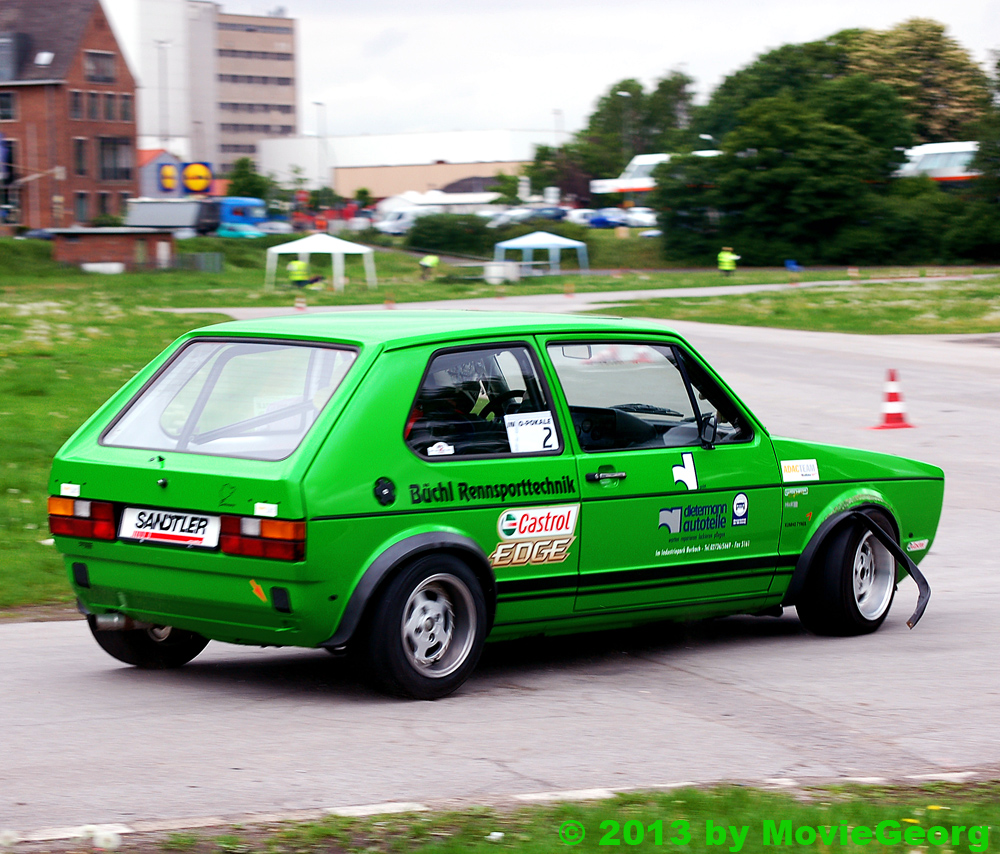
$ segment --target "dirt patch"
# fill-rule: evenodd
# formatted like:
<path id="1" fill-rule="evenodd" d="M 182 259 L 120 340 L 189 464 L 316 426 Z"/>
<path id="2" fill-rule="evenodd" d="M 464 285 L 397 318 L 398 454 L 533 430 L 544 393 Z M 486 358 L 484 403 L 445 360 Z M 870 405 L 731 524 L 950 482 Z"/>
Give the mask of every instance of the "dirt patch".
<path id="1" fill-rule="evenodd" d="M 68 604 L 47 604 L 5 609 L 0 609 L 0 623 L 58 621 L 84 619 L 74 605 Z"/>

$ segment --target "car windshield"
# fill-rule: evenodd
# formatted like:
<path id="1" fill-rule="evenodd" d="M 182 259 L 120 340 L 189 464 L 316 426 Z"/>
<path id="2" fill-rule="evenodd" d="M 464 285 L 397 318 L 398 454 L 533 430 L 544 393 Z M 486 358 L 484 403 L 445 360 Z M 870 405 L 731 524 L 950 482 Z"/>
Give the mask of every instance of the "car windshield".
<path id="1" fill-rule="evenodd" d="M 195 341 L 184 347 L 123 411 L 101 439 L 103 445 L 268 460 L 284 459 L 295 450 L 353 363 L 357 353 L 344 348 L 293 343 L 240 340 Z"/>

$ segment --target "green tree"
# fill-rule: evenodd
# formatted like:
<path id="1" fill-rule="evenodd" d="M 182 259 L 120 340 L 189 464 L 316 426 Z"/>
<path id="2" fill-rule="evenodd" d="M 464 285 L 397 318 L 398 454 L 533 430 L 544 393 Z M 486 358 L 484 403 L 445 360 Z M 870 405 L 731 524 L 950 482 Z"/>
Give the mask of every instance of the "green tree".
<path id="1" fill-rule="evenodd" d="M 494 177 L 495 183 L 487 187 L 487 191 L 500 193 L 500 197 L 495 200 L 494 204 L 517 205 L 522 202 L 517 193 L 518 185 L 518 179 L 516 175 L 508 175 L 502 172 L 498 172 Z"/>
<path id="2" fill-rule="evenodd" d="M 676 151 L 680 148 L 690 148 L 691 136 L 688 127 L 693 107 L 693 79 L 676 69 L 660 79 L 652 92 L 647 93 L 636 79 L 626 79 L 612 85 L 598 101 L 585 129 L 577 134 L 572 147 L 582 170 L 592 177 L 606 178 L 617 176 L 632 157 L 638 154 Z"/>
<path id="3" fill-rule="evenodd" d="M 368 207 L 374 202 L 374 198 L 369 190 L 364 187 L 360 187 L 356 192 L 354 198 L 361 207 Z"/>
<path id="4" fill-rule="evenodd" d="M 245 157 L 236 160 L 231 171 L 228 176 L 229 182 L 227 196 L 240 196 L 267 199 L 274 183 L 266 176 L 258 173 L 251 158 Z"/>
<path id="5" fill-rule="evenodd" d="M 332 188 L 323 186 L 316 190 L 310 191 L 308 204 L 310 209 L 314 211 L 322 209 L 327 209 L 334 208 L 344 201 L 343 197 L 337 194 Z"/>
<path id="6" fill-rule="evenodd" d="M 905 104 L 889 85 L 873 81 L 864 75 L 857 74 L 819 82 L 808 95 L 808 104 L 822 114 L 827 122 L 852 129 L 865 139 L 870 147 L 867 159 L 871 180 L 886 181 L 905 160 L 904 150 L 914 144 L 912 125 L 907 115 Z"/>
<path id="7" fill-rule="evenodd" d="M 979 141 L 979 147 L 970 167 L 983 174 L 976 182 L 976 193 L 979 198 L 992 203 L 1000 203 L 1000 51 L 994 55 L 994 66 L 991 81 L 992 98 L 975 128 L 974 138 Z"/>
<path id="8" fill-rule="evenodd" d="M 803 263 L 833 260 L 831 247 L 841 230 L 858 222 L 867 212 L 871 195 L 871 146 L 863 136 L 851 128 L 827 121 L 821 111 L 788 93 L 759 101 L 740 113 L 740 126 L 725 137 L 722 155 L 713 159 L 693 156 L 676 158 L 656 171 L 659 187 L 655 200 L 663 210 L 666 251 L 673 257 L 713 256 L 721 244 L 733 245 L 748 264 L 780 264 L 791 257 Z"/>
<path id="9" fill-rule="evenodd" d="M 560 189 L 562 198 L 573 200 L 590 198 L 589 185 L 591 176 L 585 171 L 576 145 L 571 143 L 560 147 L 541 145 L 536 147 L 533 162 L 524 168 L 524 173 L 529 177 L 533 193 L 540 193 L 546 187 L 555 186 Z"/>
<path id="10" fill-rule="evenodd" d="M 858 34 L 848 45 L 850 71 L 864 74 L 893 88 L 905 104 L 919 142 L 938 142 L 968 138 L 970 126 L 981 118 L 989 103 L 989 85 L 987 76 L 960 44 L 948 36 L 944 25 L 931 19 L 914 18 L 885 31 L 866 31 Z"/>
<path id="11" fill-rule="evenodd" d="M 693 122 L 697 134 L 706 134 L 718 142 L 739 125 L 741 112 L 757 101 L 786 93 L 796 97 L 808 97 L 814 88 L 823 82 L 844 75 L 848 65 L 847 45 L 858 36 L 858 31 L 843 31 L 824 40 L 809 43 L 785 45 L 760 56 L 748 66 L 727 77 L 712 94 L 708 104 L 696 113 Z"/>

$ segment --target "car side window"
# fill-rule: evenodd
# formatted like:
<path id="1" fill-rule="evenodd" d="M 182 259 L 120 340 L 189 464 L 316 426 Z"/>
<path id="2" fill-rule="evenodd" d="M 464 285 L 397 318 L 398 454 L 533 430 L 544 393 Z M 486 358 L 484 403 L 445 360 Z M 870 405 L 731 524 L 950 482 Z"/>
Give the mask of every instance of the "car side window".
<path id="1" fill-rule="evenodd" d="M 438 353 L 432 358 L 412 406 L 404 430 L 404 440 L 413 451 L 431 459 L 478 455 L 513 455 L 557 453 L 561 447 L 553 416 L 533 360 L 525 346 L 498 346 Z"/>
<path id="2" fill-rule="evenodd" d="M 695 446 L 700 444 L 700 428 L 705 418 L 714 413 L 725 413 L 725 424 L 718 414 L 717 442 L 737 440 L 741 428 L 732 425 L 733 418 L 743 424 L 737 409 L 700 368 L 697 376 L 706 390 L 704 394 L 695 382 L 693 392 L 684 376 L 692 362 L 672 346 L 627 342 L 603 342 L 598 344 L 560 343 L 549 345 L 548 352 L 568 402 L 575 430 L 584 451 L 595 451 Z"/>

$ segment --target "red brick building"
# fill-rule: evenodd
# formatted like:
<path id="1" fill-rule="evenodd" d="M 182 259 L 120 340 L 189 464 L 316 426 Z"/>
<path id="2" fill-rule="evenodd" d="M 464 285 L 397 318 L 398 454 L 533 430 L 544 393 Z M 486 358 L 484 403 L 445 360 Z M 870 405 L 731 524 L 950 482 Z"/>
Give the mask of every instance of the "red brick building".
<path id="1" fill-rule="evenodd" d="M 135 84 L 99 0 L 0 0 L 0 230 L 10 232 L 17 224 L 31 228 L 49 228 L 88 223 L 100 214 L 125 214 L 125 200 L 137 194 Z"/>

